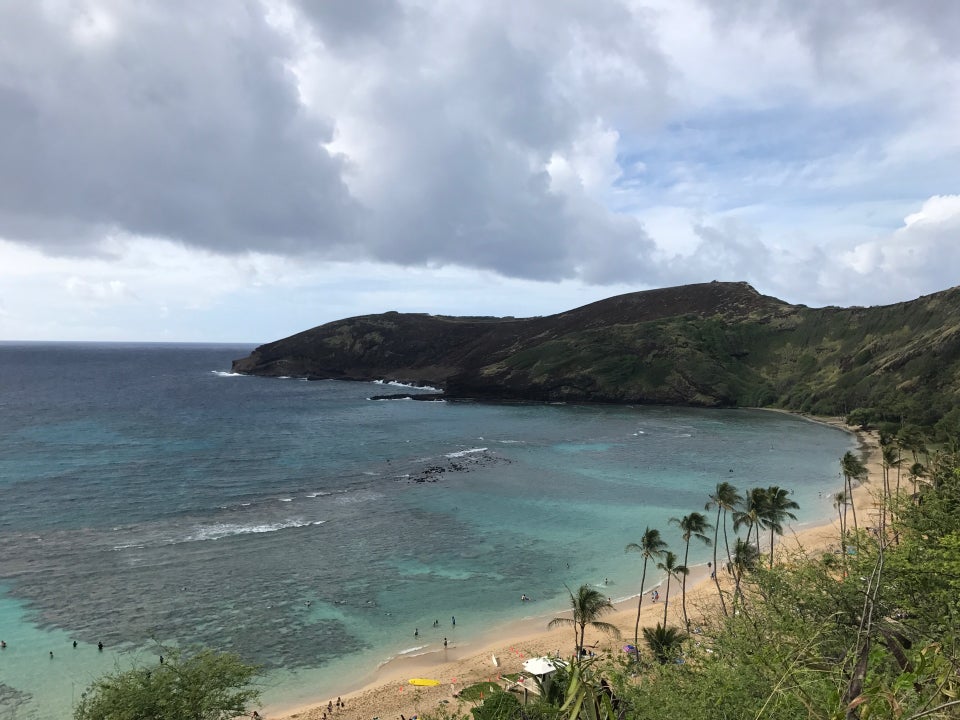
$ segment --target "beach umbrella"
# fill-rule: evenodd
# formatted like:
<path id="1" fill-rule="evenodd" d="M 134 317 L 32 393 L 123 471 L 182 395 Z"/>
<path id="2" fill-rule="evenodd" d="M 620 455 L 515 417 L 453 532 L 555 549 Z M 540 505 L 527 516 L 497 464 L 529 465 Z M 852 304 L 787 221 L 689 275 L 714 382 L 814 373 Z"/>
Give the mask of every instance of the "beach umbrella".
<path id="1" fill-rule="evenodd" d="M 523 664 L 524 670 L 530 674 L 539 676 L 548 674 L 553 672 L 559 667 L 565 664 L 561 661 L 545 657 L 537 657 L 526 660 Z"/>

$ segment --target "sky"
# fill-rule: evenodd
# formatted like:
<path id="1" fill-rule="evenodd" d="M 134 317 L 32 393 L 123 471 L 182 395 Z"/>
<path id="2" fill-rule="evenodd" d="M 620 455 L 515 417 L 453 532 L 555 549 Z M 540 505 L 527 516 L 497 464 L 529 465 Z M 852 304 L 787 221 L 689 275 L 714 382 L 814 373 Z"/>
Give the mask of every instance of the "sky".
<path id="1" fill-rule="evenodd" d="M 0 0 L 0 340 L 266 342 L 343 317 L 390 311 L 525 317 L 552 314 L 620 293 L 712 280 L 747 281 L 762 293 L 811 306 L 888 305 L 960 284 L 960 3 L 950 0 L 321 0 Z"/>

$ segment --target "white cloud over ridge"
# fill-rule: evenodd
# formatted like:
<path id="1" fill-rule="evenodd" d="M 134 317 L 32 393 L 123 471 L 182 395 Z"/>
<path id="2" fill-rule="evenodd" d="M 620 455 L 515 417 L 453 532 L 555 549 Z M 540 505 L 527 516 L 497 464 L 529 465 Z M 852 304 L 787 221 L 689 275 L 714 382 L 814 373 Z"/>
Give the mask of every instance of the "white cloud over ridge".
<path id="1" fill-rule="evenodd" d="M 956 284 L 960 173 L 960 51 L 960 9 L 939 1 L 847 0 L 828 2 L 670 0 L 475 2 L 265 0 L 143 3 L 120 0 L 48 0 L 0 4 L 0 234 L 0 280 L 13 288 L 21 272 L 51 273 L 50 299 L 124 307 L 131 318 L 156 311 L 158 333 L 177 318 L 184 293 L 198 298 L 190 313 L 229 309 L 251 291 L 264 303 L 301 301 L 312 277 L 324 287 L 335 269 L 354 279 L 356 297 L 363 296 L 363 274 L 406 273 L 412 309 L 444 311 L 448 272 L 516 295 L 514 315 L 544 306 L 531 296 L 554 299 L 554 311 L 620 291 L 716 279 L 747 280 L 764 292 L 807 304 L 870 304 L 896 301 Z M 26 310 L 0 285 L 4 309 L 0 338 L 29 328 Z M 327 307 L 315 322 L 379 308 L 358 302 Z M 472 312 L 485 313 L 489 294 L 478 290 Z M 230 338 L 250 331 L 234 325 Z"/>

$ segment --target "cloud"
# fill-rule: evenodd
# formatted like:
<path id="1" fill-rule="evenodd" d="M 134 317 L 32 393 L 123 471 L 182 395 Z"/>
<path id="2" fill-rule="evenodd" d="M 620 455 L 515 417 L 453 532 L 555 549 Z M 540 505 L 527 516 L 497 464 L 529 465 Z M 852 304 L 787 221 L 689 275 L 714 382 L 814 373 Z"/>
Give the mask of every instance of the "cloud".
<path id="1" fill-rule="evenodd" d="M 102 303 L 111 303 L 128 299 L 135 297 L 124 282 L 119 280 L 96 281 L 92 282 L 72 275 L 65 282 L 65 289 L 70 296 L 81 300 Z"/>
<path id="2" fill-rule="evenodd" d="M 340 162 L 322 147 L 332 133 L 331 122 L 305 114 L 298 101 L 295 80 L 286 68 L 288 49 L 264 19 L 256 4 L 211 1 L 202 3 L 6 3 L 0 6 L 0 26 L 5 27 L 0 59 L 0 235 L 41 245 L 52 251 L 83 252 L 109 231 L 173 238 L 223 253 L 265 248 L 282 252 L 307 252 L 320 236 L 330 245 L 349 240 L 356 209 L 340 178 Z"/>
<path id="3" fill-rule="evenodd" d="M 911 294 L 921 295 L 933 288 L 942 289 L 959 284 L 956 270 L 960 265 L 960 195 L 930 197 L 918 211 L 910 214 L 904 218 L 902 227 L 890 234 L 859 244 L 843 256 L 843 262 L 858 276 L 858 282 L 865 282 L 882 286 L 894 279 Z"/>
<path id="4" fill-rule="evenodd" d="M 265 0 L 145 3 L 122 0 L 60 0 L 0 6 L 0 237 L 52 256 L 104 261 L 95 277 L 77 273 L 71 291 L 93 301 L 122 300 L 109 281 L 120 280 L 139 298 L 145 285 L 109 272 L 108 265 L 168 269 L 168 262 L 208 268 L 223 286 L 194 293 L 201 308 L 244 287 L 283 290 L 291 262 L 309 269 L 365 263 L 438 273 L 456 267 L 523 281 L 637 288 L 714 279 L 748 279 L 760 288 L 798 302 L 869 302 L 892 297 L 892 288 L 930 291 L 949 279 L 922 255 L 942 246 L 951 226 L 929 204 L 960 184 L 960 90 L 958 86 L 960 11 L 933 2 L 738 0 L 719 4 L 703 0 L 463 2 Z M 176 314 L 181 304 L 145 293 L 143 304 Z M 903 217 L 920 209 L 928 219 L 899 228 Z"/>

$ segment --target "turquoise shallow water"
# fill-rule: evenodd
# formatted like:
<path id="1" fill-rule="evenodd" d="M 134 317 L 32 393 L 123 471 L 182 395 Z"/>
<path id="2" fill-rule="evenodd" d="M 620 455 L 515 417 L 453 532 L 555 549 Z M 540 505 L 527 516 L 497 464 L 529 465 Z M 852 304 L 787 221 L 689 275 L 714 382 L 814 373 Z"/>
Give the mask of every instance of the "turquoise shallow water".
<path id="1" fill-rule="evenodd" d="M 308 382 L 230 376 L 227 367 L 250 348 L 216 346 L 0 345 L 0 635 L 9 645 L 0 655 L 0 718 L 67 718 L 80 689 L 103 670 L 156 661 L 156 642 L 206 645 L 235 651 L 267 668 L 267 702 L 309 700 L 358 683 L 377 665 L 401 653 L 429 652 L 442 646 L 443 636 L 463 647 L 494 624 L 563 607 L 566 585 L 592 582 L 618 598 L 638 591 L 638 559 L 622 550 L 652 524 L 679 550 L 679 537 L 666 519 L 702 508 L 716 482 L 727 479 L 741 487 L 776 484 L 792 489 L 803 521 L 830 516 L 828 493 L 838 487 L 837 460 L 853 441 L 837 430 L 776 413 L 562 405 L 510 405 L 368 400 L 387 389 L 370 383 Z M 705 562 L 709 552 L 698 548 L 692 561 Z M 535 599 L 531 606 L 517 603 L 521 592 Z"/>

